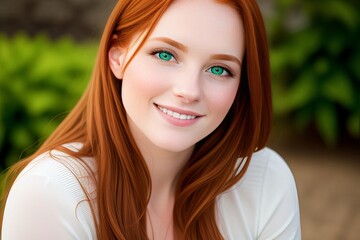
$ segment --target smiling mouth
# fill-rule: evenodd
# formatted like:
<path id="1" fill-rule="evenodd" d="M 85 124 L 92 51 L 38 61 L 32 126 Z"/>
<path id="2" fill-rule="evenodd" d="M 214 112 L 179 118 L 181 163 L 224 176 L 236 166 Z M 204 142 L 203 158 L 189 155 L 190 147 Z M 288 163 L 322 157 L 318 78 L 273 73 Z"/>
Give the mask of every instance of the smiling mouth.
<path id="1" fill-rule="evenodd" d="M 158 105 L 156 105 L 157 108 L 164 113 L 174 118 L 182 120 L 191 120 L 197 118 L 197 116 L 193 115 L 183 114 L 167 109 Z"/>

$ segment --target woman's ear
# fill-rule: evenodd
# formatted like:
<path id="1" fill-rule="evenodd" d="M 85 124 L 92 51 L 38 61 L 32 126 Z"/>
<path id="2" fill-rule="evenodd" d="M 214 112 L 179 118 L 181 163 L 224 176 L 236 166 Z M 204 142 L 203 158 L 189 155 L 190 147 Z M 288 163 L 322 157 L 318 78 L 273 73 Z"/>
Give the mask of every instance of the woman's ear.
<path id="1" fill-rule="evenodd" d="M 113 74 L 114 74 L 117 79 L 121 79 L 123 78 L 123 74 L 125 63 L 124 64 L 125 56 L 125 49 L 118 47 L 111 47 L 108 53 L 108 56 L 109 64 Z"/>

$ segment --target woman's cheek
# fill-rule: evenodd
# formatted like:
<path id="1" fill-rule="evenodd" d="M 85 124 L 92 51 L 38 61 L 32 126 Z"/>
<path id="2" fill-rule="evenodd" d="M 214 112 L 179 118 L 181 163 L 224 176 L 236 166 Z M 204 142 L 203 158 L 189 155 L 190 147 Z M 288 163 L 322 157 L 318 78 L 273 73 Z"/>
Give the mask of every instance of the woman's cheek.
<path id="1" fill-rule="evenodd" d="M 233 81 L 235 82 L 231 82 L 226 85 L 214 86 L 215 85 L 209 86 L 208 86 L 206 91 L 205 91 L 207 103 L 208 106 L 211 106 L 212 111 L 218 114 L 219 116 L 224 118 L 227 113 L 231 107 L 233 103 L 236 96 L 237 90 L 239 85 L 238 81 Z"/>

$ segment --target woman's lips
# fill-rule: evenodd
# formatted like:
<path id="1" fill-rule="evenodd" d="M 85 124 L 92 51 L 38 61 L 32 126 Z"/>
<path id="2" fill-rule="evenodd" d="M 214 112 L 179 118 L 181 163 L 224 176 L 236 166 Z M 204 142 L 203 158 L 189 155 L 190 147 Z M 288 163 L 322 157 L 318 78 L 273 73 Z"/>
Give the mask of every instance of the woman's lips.
<path id="1" fill-rule="evenodd" d="M 194 119 L 202 116 L 204 116 L 195 112 L 189 111 L 167 106 L 163 106 L 156 104 L 155 105 L 159 110 L 168 115 L 178 119 L 185 120 L 189 120 Z"/>
<path id="2" fill-rule="evenodd" d="M 164 118 L 170 123 L 173 125 L 183 127 L 189 126 L 195 123 L 199 118 L 200 117 L 204 116 L 204 115 L 191 111 L 181 109 L 167 106 L 161 106 L 157 104 L 155 104 L 156 107 Z"/>

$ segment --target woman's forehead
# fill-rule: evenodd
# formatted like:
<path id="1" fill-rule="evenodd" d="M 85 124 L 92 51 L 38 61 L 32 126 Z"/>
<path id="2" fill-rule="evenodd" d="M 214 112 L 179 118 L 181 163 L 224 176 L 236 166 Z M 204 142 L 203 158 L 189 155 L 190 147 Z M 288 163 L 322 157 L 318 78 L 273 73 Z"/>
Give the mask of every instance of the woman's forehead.
<path id="1" fill-rule="evenodd" d="M 228 5 L 216 2 L 212 0 L 182 0 L 180 1 L 174 1 L 162 16 L 150 35 L 149 38 L 167 37 L 175 40 L 190 48 L 202 49 L 200 48 L 212 49 L 216 51 L 242 55 L 244 50 L 244 32 L 242 20 L 238 12 L 233 8 Z"/>

